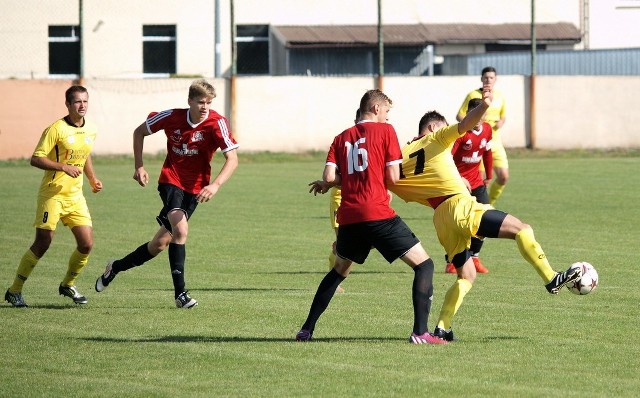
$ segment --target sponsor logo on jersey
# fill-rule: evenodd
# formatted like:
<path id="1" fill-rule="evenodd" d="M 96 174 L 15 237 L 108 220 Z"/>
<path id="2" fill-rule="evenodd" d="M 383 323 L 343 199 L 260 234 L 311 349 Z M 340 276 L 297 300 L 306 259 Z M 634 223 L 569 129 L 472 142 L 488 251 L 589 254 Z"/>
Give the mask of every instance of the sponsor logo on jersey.
<path id="1" fill-rule="evenodd" d="M 471 149 L 472 147 L 472 142 L 469 138 L 463 145 L 463 150 L 467 150 L 467 151 Z"/>
<path id="2" fill-rule="evenodd" d="M 174 146 L 172 147 L 172 151 L 176 154 L 180 156 L 190 156 L 197 155 L 199 152 L 197 148 L 189 149 L 187 145 L 188 144 L 182 144 L 182 147 L 178 147 Z"/>
<path id="3" fill-rule="evenodd" d="M 178 143 L 181 141 L 182 135 L 180 130 L 178 129 L 176 130 L 174 130 L 171 136 L 171 140 L 177 143 Z"/>

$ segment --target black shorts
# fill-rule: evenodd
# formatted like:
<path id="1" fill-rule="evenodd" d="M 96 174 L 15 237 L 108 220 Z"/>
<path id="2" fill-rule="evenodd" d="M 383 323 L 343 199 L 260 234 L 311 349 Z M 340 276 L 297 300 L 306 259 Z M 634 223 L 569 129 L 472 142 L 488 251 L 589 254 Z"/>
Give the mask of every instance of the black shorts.
<path id="1" fill-rule="evenodd" d="M 171 225 L 168 219 L 168 214 L 170 211 L 178 209 L 184 212 L 188 220 L 195 210 L 198 204 L 195 194 L 190 194 L 171 184 L 163 183 L 159 183 L 158 190 L 164 206 L 163 207 L 156 219 L 159 224 L 165 227 L 170 233 L 172 230 Z"/>
<path id="2" fill-rule="evenodd" d="M 490 199 L 485 185 L 483 184 L 471 190 L 471 195 L 475 197 L 478 203 L 488 204 L 490 203 Z"/>
<path id="3" fill-rule="evenodd" d="M 398 215 L 389 219 L 343 225 L 339 225 L 336 246 L 336 254 L 340 257 L 354 262 L 359 264 L 363 264 L 369 253 L 372 247 L 376 248 L 389 263 L 404 255 L 414 246 L 420 242 L 410 229 Z"/>

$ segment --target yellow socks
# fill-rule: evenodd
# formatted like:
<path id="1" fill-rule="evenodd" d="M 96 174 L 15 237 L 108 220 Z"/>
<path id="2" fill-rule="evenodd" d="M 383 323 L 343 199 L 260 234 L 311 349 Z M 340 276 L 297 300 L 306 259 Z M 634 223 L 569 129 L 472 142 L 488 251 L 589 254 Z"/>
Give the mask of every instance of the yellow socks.
<path id="1" fill-rule="evenodd" d="M 445 330 L 447 330 L 451 328 L 453 318 L 461 305 L 465 296 L 472 288 L 472 284 L 466 279 L 457 279 L 451 288 L 447 291 L 443 305 L 440 314 L 438 324 L 437 326 Z"/>
<path id="2" fill-rule="evenodd" d="M 543 280 L 547 283 L 552 280 L 556 273 L 551 267 L 540 245 L 535 239 L 534 234 L 532 229 L 528 228 L 520 231 L 515 238 L 520 252 L 523 258 L 532 265 Z"/>
<path id="3" fill-rule="evenodd" d="M 29 249 L 28 249 L 23 256 L 19 264 L 13 284 L 7 289 L 12 293 L 20 293 L 26 280 L 27 280 L 29 276 L 40 259 Z"/>
<path id="4" fill-rule="evenodd" d="M 491 183 L 490 187 L 489 192 L 490 205 L 494 206 L 496 202 L 501 195 L 506 185 L 502 185 L 500 184 L 495 180 Z"/>
<path id="5" fill-rule="evenodd" d="M 76 249 L 71 256 L 69 260 L 68 269 L 66 275 L 61 284 L 61 285 L 66 286 L 74 286 L 77 278 L 81 271 L 88 262 L 89 254 L 85 254 L 81 253 Z"/>

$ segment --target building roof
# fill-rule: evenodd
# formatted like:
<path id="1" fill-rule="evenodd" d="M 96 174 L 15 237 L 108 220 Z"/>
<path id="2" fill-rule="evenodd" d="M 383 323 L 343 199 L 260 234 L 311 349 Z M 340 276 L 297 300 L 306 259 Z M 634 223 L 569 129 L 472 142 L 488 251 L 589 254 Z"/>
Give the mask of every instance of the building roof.
<path id="1" fill-rule="evenodd" d="M 531 29 L 530 24 L 518 23 L 492 25 L 486 24 L 424 24 L 402 25 L 383 25 L 383 32 L 384 44 L 392 46 L 409 46 L 433 44 L 437 45 L 471 43 L 508 43 L 519 44 L 530 43 Z M 272 31 L 288 48 L 305 47 L 365 47 L 377 45 L 377 25 L 318 25 L 316 26 L 273 26 Z M 540 43 L 578 43 L 581 39 L 580 30 L 570 23 L 546 23 L 536 25 L 536 40 Z"/>

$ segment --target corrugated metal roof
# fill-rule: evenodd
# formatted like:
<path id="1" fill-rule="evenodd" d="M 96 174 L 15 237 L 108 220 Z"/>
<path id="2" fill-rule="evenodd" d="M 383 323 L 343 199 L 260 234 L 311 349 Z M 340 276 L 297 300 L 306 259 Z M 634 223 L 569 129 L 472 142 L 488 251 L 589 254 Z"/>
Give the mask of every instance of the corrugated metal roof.
<path id="1" fill-rule="evenodd" d="M 530 41 L 530 24 L 513 24 L 492 25 L 484 24 L 425 24 L 403 25 L 383 25 L 383 36 L 385 45 L 404 46 L 435 44 L 472 43 L 478 42 L 487 43 L 495 43 L 509 41 L 526 43 Z M 377 25 L 319 25 L 317 26 L 273 26 L 272 31 L 284 42 L 287 47 L 330 46 L 369 46 L 377 44 Z M 570 23 L 550 23 L 548 24 L 536 24 L 536 36 L 538 42 L 561 42 L 576 43 L 581 40 L 580 30 Z"/>

